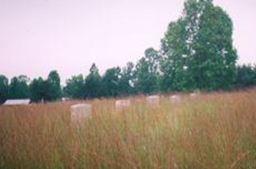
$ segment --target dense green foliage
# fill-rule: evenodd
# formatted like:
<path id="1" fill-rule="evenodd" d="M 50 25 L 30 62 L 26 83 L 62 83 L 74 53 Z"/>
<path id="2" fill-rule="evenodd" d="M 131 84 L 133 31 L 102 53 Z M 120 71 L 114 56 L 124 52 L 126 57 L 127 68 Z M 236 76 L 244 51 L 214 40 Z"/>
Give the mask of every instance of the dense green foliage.
<path id="1" fill-rule="evenodd" d="M 48 76 L 47 80 L 46 81 L 46 96 L 45 100 L 50 101 L 55 101 L 61 98 L 62 94 L 62 92 L 60 82 L 60 78 L 58 73 L 56 72 L 58 71 L 51 71 Z"/>
<path id="2" fill-rule="evenodd" d="M 72 98 L 76 98 L 80 99 L 84 98 L 85 85 L 85 81 L 84 80 L 83 75 L 79 74 L 81 75 L 76 76 L 72 76 L 70 80 L 69 78 L 66 82 L 66 85 L 63 90 L 64 94 L 64 96 L 68 96 Z"/>
<path id="3" fill-rule="evenodd" d="M 8 97 L 8 81 L 7 77 L 3 76 L 5 75 L 0 75 L 0 104 L 3 104 L 6 100 Z"/>
<path id="4" fill-rule="evenodd" d="M 146 49 L 144 56 L 139 59 L 136 64 L 128 62 L 124 68 L 116 67 L 107 69 L 101 77 L 99 70 L 95 64 L 92 65 L 87 76 L 80 75 L 74 76 L 67 80 L 62 92 L 60 81 L 61 81 L 57 71 L 51 71 L 46 81 L 41 78 L 35 79 L 29 84 L 29 79 L 25 76 L 13 77 L 8 85 L 8 80 L 5 76 L 0 76 L 0 103 L 2 103 L 8 98 L 25 98 L 30 97 L 33 102 L 48 101 L 54 101 L 60 99 L 62 96 L 77 99 L 88 99 L 102 97 L 112 97 L 125 96 L 135 94 L 150 94 L 162 92 L 190 91 L 201 90 L 208 91 L 225 90 L 249 87 L 256 85 L 256 67 L 248 65 L 236 66 L 236 62 L 238 57 L 233 45 L 232 35 L 233 31 L 233 24 L 231 19 L 227 13 L 221 8 L 213 4 L 212 0 L 186 0 L 184 4 L 184 9 L 180 18 L 176 21 L 170 23 L 164 36 L 161 41 L 161 47 L 159 51 L 152 48 Z"/>
<path id="5" fill-rule="evenodd" d="M 121 69 L 119 67 L 115 67 L 113 68 L 107 69 L 105 73 L 102 78 L 102 93 L 104 96 L 111 97 L 115 97 L 119 95 L 119 84 Z"/>
<path id="6" fill-rule="evenodd" d="M 95 64 L 91 64 L 93 65 L 91 66 L 89 75 L 87 76 L 85 80 L 85 84 L 84 97 L 87 98 L 92 98 L 99 97 L 101 94 L 101 77 L 99 73 L 99 71 L 96 65 Z"/>
<path id="7" fill-rule="evenodd" d="M 37 79 L 35 79 L 31 82 L 29 88 L 30 86 L 30 90 L 31 96 L 30 98 L 32 102 L 40 102 L 44 100 L 45 98 L 45 94 L 46 88 L 45 81 L 40 77 Z"/>
<path id="8" fill-rule="evenodd" d="M 235 80 L 236 67 L 235 66 L 237 58 L 236 52 L 233 46 L 232 38 L 233 24 L 227 13 L 219 7 L 214 6 L 211 0 L 187 0 L 185 3 L 185 8 L 183 12 L 183 16 L 176 22 L 172 22 L 169 26 L 165 36 L 162 41 L 162 51 L 164 58 L 162 65 L 163 77 L 163 89 L 166 91 L 179 90 L 177 91 L 192 90 L 212 90 L 227 89 L 231 88 Z"/>
<path id="9" fill-rule="evenodd" d="M 11 80 L 9 87 L 9 94 L 8 98 L 13 99 L 19 99 L 28 98 L 30 96 L 29 89 L 28 85 L 29 79 L 27 76 L 21 75 L 17 77 L 13 77 Z"/>
<path id="10" fill-rule="evenodd" d="M 139 91 L 141 93 L 148 94 L 156 92 L 158 92 L 159 87 L 158 89 L 159 73 L 159 66 L 161 57 L 157 51 L 152 48 L 148 48 L 145 52 L 145 57 L 142 57 L 138 62 L 136 66 L 136 70 L 135 73 L 136 77 L 135 86 L 138 92 Z"/>
<path id="11" fill-rule="evenodd" d="M 121 75 L 120 73 L 119 86 L 119 95 L 125 96 L 130 95 L 135 93 L 134 85 L 135 69 L 134 64 L 132 62 L 128 62 L 126 66 L 122 68 Z"/>
<path id="12" fill-rule="evenodd" d="M 237 69 L 237 73 L 235 85 L 237 88 L 241 88 L 255 86 L 256 84 L 256 64 L 255 66 L 245 65 L 241 65 L 243 66 L 238 66 Z"/>
<path id="13" fill-rule="evenodd" d="M 58 73 L 56 72 L 58 71 L 51 71 L 49 74 L 47 79 L 45 80 L 43 80 L 40 76 L 38 79 L 34 79 L 30 84 L 30 88 L 31 96 L 30 98 L 32 102 L 37 102 L 54 101 L 59 100 L 62 96 L 62 92 L 60 82 L 60 78 Z"/>

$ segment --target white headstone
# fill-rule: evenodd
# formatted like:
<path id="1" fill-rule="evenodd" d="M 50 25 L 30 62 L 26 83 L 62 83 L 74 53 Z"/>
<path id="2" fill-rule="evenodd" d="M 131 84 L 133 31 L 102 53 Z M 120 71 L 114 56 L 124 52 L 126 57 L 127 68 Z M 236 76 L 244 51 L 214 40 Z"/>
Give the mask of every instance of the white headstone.
<path id="1" fill-rule="evenodd" d="M 72 105 L 71 108 L 71 123 L 74 124 L 82 124 L 87 118 L 91 116 L 92 112 L 92 106 L 89 104 L 75 104 L 77 105 Z"/>
<path id="2" fill-rule="evenodd" d="M 60 99 L 64 102 L 70 100 L 68 97 L 63 97 Z"/>
<path id="3" fill-rule="evenodd" d="M 195 93 L 190 93 L 190 97 L 193 98 L 197 97 L 198 93 L 193 92 Z"/>
<path id="4" fill-rule="evenodd" d="M 156 95 L 151 95 L 153 96 L 149 96 L 146 98 L 147 104 L 152 105 L 159 105 L 160 101 L 160 96 Z"/>
<path id="5" fill-rule="evenodd" d="M 174 95 L 170 96 L 170 99 L 172 103 L 180 103 L 181 101 L 181 96 L 177 95 Z"/>
<path id="6" fill-rule="evenodd" d="M 129 107 L 131 105 L 131 101 L 128 99 L 124 100 L 116 100 L 115 104 L 116 110 L 122 110 Z"/>

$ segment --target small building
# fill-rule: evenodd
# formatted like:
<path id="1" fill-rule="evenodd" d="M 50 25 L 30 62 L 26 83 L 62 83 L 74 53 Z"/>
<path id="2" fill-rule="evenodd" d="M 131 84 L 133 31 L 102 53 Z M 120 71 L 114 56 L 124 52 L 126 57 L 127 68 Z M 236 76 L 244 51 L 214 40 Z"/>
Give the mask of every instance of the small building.
<path id="1" fill-rule="evenodd" d="M 30 99 L 8 99 L 8 101 L 7 99 L 3 105 L 26 105 L 30 104 Z"/>

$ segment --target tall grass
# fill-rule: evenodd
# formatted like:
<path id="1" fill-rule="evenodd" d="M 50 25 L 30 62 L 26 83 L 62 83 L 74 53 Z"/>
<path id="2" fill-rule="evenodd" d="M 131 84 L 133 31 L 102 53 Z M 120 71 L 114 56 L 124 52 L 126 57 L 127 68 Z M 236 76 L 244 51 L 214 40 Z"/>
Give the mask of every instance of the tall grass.
<path id="1" fill-rule="evenodd" d="M 256 169 L 256 90 L 239 92 L 203 94 L 194 98 L 184 95 L 180 103 L 171 103 L 168 98 L 161 98 L 160 106 L 151 106 L 146 104 L 143 97 L 132 98 L 133 105 L 122 111 L 115 111 L 114 100 L 97 100 L 91 101 L 93 108 L 92 118 L 88 118 L 82 127 L 78 128 L 70 123 L 70 115 L 69 108 L 72 103 L 59 103 L 24 106 L 0 107 L 0 169 L 60 169 L 64 168 L 71 169 L 151 169 Z"/>

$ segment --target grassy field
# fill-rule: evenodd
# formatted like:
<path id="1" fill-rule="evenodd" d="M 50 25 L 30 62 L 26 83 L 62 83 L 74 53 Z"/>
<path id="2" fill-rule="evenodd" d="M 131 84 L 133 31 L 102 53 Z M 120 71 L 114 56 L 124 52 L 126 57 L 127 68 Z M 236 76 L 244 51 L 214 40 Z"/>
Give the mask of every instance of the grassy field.
<path id="1" fill-rule="evenodd" d="M 92 118 L 86 120 L 83 127 L 77 128 L 70 124 L 70 106 L 76 102 L 57 103 L 23 106 L 0 106 L 0 169 L 102 169 L 256 169 L 256 90 L 249 90 L 229 93 L 220 93 L 202 94 L 193 98 L 183 95 L 180 103 L 171 103 L 168 97 L 162 97 L 160 105 L 153 107 L 146 104 L 144 97 L 131 98 L 133 103 L 128 109 L 121 111 L 116 111 L 114 106 L 115 100 L 95 100 L 90 102 L 93 106 Z"/>

